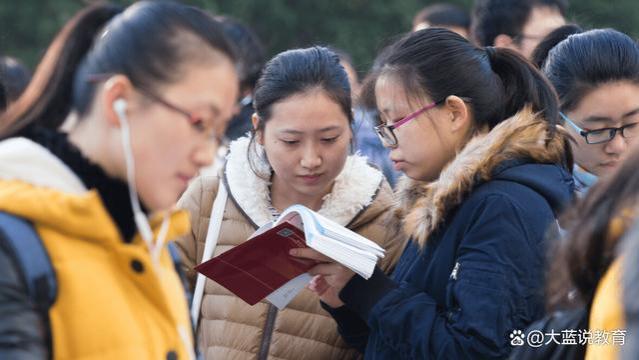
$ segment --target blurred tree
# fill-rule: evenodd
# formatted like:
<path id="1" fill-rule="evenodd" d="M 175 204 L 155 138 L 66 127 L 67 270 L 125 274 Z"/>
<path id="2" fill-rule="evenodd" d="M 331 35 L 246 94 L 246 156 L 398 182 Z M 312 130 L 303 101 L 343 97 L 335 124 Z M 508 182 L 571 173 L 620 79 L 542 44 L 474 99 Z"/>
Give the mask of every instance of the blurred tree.
<path id="1" fill-rule="evenodd" d="M 414 13 L 421 7 L 421 0 L 388 1 L 384 0 L 357 0 L 335 1 L 293 0 L 272 0 L 256 6 L 254 1 L 247 0 L 227 1 L 201 1 L 200 4 L 210 8 L 217 12 L 226 13 L 238 17 L 254 27 L 273 54 L 289 48 L 319 44 L 336 46 L 351 54 L 360 69 L 368 69 L 383 40 L 408 30 Z"/>
<path id="2" fill-rule="evenodd" d="M 574 0 L 570 2 L 569 13 L 569 19 L 581 25 L 585 28 L 606 27 L 610 27 L 626 33 L 636 38 L 639 37 L 639 1 L 635 0 L 584 0 L 578 1 Z"/>
<path id="3" fill-rule="evenodd" d="M 62 25 L 66 21 L 79 9 L 84 5 L 84 1 L 76 0 L 27 0 L 19 2 L 0 1 L 0 53 L 18 58 L 30 67 L 34 66 L 39 60 L 44 51 Z"/>
<path id="4" fill-rule="evenodd" d="M 254 28 L 272 55 L 289 48 L 319 44 L 336 46 L 351 54 L 359 71 L 367 71 L 377 52 L 390 38 L 398 36 L 409 29 L 413 15 L 422 7 L 438 0 L 345 0 L 339 1 L 293 0 L 187 0 L 185 2 L 205 8 L 215 13 L 227 14 L 237 18 Z M 13 2 L 6 0 L 0 3 L 0 52 L 17 57 L 30 66 L 34 66 L 61 25 L 76 11 L 90 0 L 24 0 Z M 608 0 L 573 0 L 570 5 L 569 18 L 587 27 L 614 27 L 635 36 L 639 35 L 639 0 L 615 0 L 614 5 Z M 452 0 L 450 2 L 469 8 L 473 0 Z M 115 0 L 116 3 L 127 4 L 133 0 Z"/>
<path id="5" fill-rule="evenodd" d="M 260 36 L 271 56 L 288 48 L 319 44 L 336 46 L 351 54 L 359 70 L 367 70 L 384 40 L 408 30 L 413 16 L 417 10 L 430 2 L 421 0 L 400 0 L 396 1 L 374 0 L 319 1 L 311 0 L 272 0 L 266 1 L 244 0 L 185 0 L 184 2 L 202 7 L 215 13 L 231 15 L 253 27 Z M 21 59 L 30 66 L 34 66 L 61 25 L 76 11 L 91 0 L 23 0 L 12 4 L 7 1 L 0 4 L 0 53 L 6 53 Z M 467 6 L 471 0 L 453 0 L 454 3 Z M 114 3 L 129 4 L 132 0 L 115 0 Z"/>

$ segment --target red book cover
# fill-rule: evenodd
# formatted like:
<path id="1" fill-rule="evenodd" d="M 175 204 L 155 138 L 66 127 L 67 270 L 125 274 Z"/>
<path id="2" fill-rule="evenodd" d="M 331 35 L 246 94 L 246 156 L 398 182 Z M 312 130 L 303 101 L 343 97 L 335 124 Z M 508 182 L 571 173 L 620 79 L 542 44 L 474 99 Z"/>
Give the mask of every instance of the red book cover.
<path id="1" fill-rule="evenodd" d="M 298 259 L 289 255 L 289 249 L 307 247 L 303 231 L 287 221 L 282 223 L 232 249 L 195 267 L 197 271 L 220 284 L 252 306 L 294 278 L 306 272 L 315 265 L 314 261 Z"/>

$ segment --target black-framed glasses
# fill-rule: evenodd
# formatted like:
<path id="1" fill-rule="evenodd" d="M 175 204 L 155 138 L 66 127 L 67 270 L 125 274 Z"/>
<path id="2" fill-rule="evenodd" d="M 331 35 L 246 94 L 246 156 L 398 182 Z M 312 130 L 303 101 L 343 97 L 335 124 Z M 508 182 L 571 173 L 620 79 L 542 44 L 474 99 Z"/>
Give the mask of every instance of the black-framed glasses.
<path id="1" fill-rule="evenodd" d="M 592 130 L 588 129 L 584 129 L 580 127 L 564 114 L 560 111 L 560 116 L 570 125 L 576 130 L 578 134 L 585 138 L 587 144 L 602 144 L 611 141 L 616 135 L 618 131 L 623 138 L 633 138 L 639 136 L 639 123 L 633 123 L 618 127 L 611 127 Z"/>
<path id="2" fill-rule="evenodd" d="M 208 138 L 212 141 L 219 143 L 222 141 L 221 137 L 216 132 L 212 126 L 208 130 L 203 118 L 190 111 L 184 109 L 168 101 L 162 97 L 150 91 L 138 86 L 135 86 L 136 90 L 146 97 L 159 104 L 179 114 L 183 115 L 195 130 L 200 133 L 209 133 Z M 92 82 L 103 81 L 114 75 L 112 74 L 94 74 L 88 76 L 88 81 Z"/>

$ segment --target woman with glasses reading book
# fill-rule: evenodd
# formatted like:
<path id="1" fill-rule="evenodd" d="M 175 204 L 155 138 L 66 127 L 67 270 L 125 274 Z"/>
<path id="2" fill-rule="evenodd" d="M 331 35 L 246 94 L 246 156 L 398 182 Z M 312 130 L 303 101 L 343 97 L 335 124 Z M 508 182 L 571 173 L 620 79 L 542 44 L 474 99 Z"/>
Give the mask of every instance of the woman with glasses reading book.
<path id="1" fill-rule="evenodd" d="M 406 36 L 391 46 L 379 71 L 369 79 L 365 88 L 374 99 L 383 121 L 377 128 L 381 141 L 391 149 L 390 156 L 396 167 L 407 175 L 399 184 L 397 214 L 403 221 L 403 229 L 410 239 L 392 275 L 377 270 L 368 281 L 310 249 L 293 249 L 292 255 L 322 262 L 309 272 L 315 276 L 311 286 L 337 322 L 342 336 L 371 359 L 426 359 L 505 358 L 512 348 L 510 334 L 542 316 L 544 312 L 544 238 L 550 226 L 556 227 L 556 211 L 571 198 L 571 156 L 566 137 L 556 125 L 559 117 L 556 96 L 543 76 L 528 62 L 511 50 L 477 47 L 455 33 L 441 29 L 426 29 Z"/>
<path id="2" fill-rule="evenodd" d="M 0 126 L 0 210 L 3 214 L 0 232 L 0 357 L 4 359 L 33 358 L 74 359 L 194 359 L 194 344 L 184 288 L 172 257 L 172 240 L 188 232 L 188 214 L 172 209 L 192 176 L 211 162 L 215 147 L 230 117 L 238 91 L 234 53 L 219 24 L 202 10 L 168 1 L 140 1 L 126 8 L 107 4 L 94 4 L 75 15 L 54 39 L 24 94 L 2 115 Z M 26 276 L 46 266 L 49 259 L 49 271 L 38 277 Z M 25 249 L 20 246 L 30 238 L 36 246 Z M 59 130 L 64 122 L 69 133 Z M 39 261 L 31 256 L 43 253 Z"/>
<path id="3" fill-rule="evenodd" d="M 570 36 L 551 49 L 543 67 L 543 71 L 558 93 L 564 126 L 574 139 L 572 146 L 575 159 L 574 176 L 576 189 L 581 196 L 596 182 L 599 177 L 611 174 L 620 164 L 639 135 L 639 47 L 635 41 L 627 35 L 611 29 L 598 29 Z"/>
<path id="4" fill-rule="evenodd" d="M 207 278 L 201 296 L 193 268 L 202 262 L 205 249 L 216 244 L 212 255 L 216 256 L 246 241 L 257 228 L 276 219 L 280 212 L 294 204 L 301 204 L 379 244 L 387 251 L 380 268 L 388 270 L 400 249 L 402 236 L 392 231 L 388 221 L 393 200 L 391 189 L 381 172 L 368 164 L 365 158 L 351 154 L 353 116 L 348 78 L 336 54 L 321 46 L 283 52 L 268 62 L 257 84 L 254 94 L 255 113 L 252 119 L 254 130 L 251 135 L 233 142 L 222 173 L 218 176 L 202 177 L 193 182 L 178 204 L 191 212 L 193 226 L 191 235 L 178 241 L 191 282 L 195 284 L 195 305 L 191 313 L 198 323 L 197 329 L 200 348 L 208 359 L 236 358 L 243 359 L 345 359 L 357 357 L 357 353 L 342 341 L 330 316 L 322 308 L 312 292 L 304 289 L 282 312 L 264 300 L 251 307 L 219 284 Z M 223 202 L 219 214 L 211 211 L 218 200 Z M 218 229 L 209 225 L 220 220 Z"/>

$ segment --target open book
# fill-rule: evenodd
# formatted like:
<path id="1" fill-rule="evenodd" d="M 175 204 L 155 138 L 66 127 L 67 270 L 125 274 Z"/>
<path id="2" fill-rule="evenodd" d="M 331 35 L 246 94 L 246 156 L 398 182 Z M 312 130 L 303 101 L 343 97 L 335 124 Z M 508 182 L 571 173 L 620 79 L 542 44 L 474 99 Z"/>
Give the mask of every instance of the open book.
<path id="1" fill-rule="evenodd" d="M 310 247 L 347 267 L 367 280 L 372 274 L 378 259 L 384 257 L 384 249 L 375 243 L 352 231 L 301 205 L 293 205 L 285 210 L 275 222 L 264 225 L 245 242 L 230 250 L 195 267 L 197 271 L 220 284 L 251 305 L 255 304 L 265 298 L 279 308 L 283 308 L 301 291 L 311 278 L 306 272 L 316 264 L 314 261 L 292 257 L 288 250 L 295 248 Z"/>

